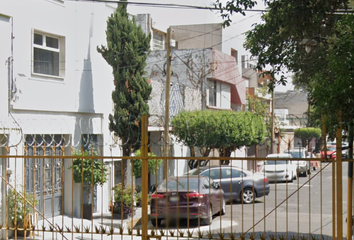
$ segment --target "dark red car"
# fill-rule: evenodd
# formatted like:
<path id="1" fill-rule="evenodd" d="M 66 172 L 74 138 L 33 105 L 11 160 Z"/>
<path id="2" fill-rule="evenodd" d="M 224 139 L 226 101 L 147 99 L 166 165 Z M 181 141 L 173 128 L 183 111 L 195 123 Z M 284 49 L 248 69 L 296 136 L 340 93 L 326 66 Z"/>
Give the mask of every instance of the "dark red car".
<path id="1" fill-rule="evenodd" d="M 335 159 L 336 157 L 336 145 L 329 145 L 328 147 L 327 145 L 327 149 L 326 156 L 327 154 L 327 159 Z M 325 157 L 324 148 L 323 148 L 320 153 L 322 159 L 326 158 Z"/>
<path id="2" fill-rule="evenodd" d="M 211 224 L 214 215 L 218 213 L 225 215 L 225 206 L 224 193 L 218 184 L 214 183 L 212 179 L 202 176 L 180 176 L 178 177 L 171 177 L 159 184 L 155 191 L 151 196 L 150 208 L 151 212 L 150 216 L 151 222 L 154 226 L 160 225 L 163 220 L 200 219 L 202 223 L 207 225 Z"/>

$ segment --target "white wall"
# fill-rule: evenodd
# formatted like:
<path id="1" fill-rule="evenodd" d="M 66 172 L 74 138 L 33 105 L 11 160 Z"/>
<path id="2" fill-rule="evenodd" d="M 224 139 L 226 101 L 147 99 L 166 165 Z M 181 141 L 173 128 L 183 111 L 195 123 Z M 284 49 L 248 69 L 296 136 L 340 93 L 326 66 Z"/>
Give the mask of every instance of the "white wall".
<path id="1" fill-rule="evenodd" d="M 0 68 L 0 117 L 6 117 L 8 114 L 8 80 L 9 82 L 8 75 L 8 66 L 9 65 L 5 64 L 11 56 L 11 20 L 9 17 L 1 15 L 1 9 L 0 12 L 0 48 L 0 63 L 1 61 Z"/>
<path id="2" fill-rule="evenodd" d="M 103 135 L 103 154 L 109 156 L 113 152 L 120 156 L 120 151 L 108 128 L 108 116 L 112 111 L 111 93 L 114 88 L 113 82 L 112 69 L 95 48 L 101 44 L 106 45 L 106 22 L 111 13 L 115 10 L 115 4 L 53 0 L 14 0 L 10 1 L 0 0 L 0 61 L 4 63 L 11 54 L 11 23 L 5 15 L 13 18 L 13 51 L 14 55 L 13 70 L 17 91 L 16 98 L 12 105 L 12 115 L 18 123 L 18 127 L 8 116 L 7 104 L 8 78 L 8 70 L 6 64 L 0 64 L 0 129 L 15 126 L 22 129 L 22 134 L 63 134 L 72 137 L 72 141 L 68 147 L 69 151 L 65 154 L 71 154 L 70 147 L 80 147 L 80 135 L 85 133 Z M 34 29 L 65 39 L 65 62 L 64 67 L 65 75 L 59 78 L 47 77 L 40 76 L 32 73 L 32 53 L 33 49 L 32 38 Z M 72 193 L 71 184 L 68 184 L 65 189 L 65 213 L 71 213 Z M 23 160 L 19 158 L 16 162 L 16 181 L 23 182 Z M 98 199 L 98 209 L 108 210 L 109 198 Z M 99 192 L 99 198 L 110 194 L 108 183 Z M 14 147 L 10 153 L 12 155 L 23 155 L 23 149 L 21 143 L 15 152 Z M 71 182 L 71 177 L 67 168 L 70 161 L 65 161 L 65 171 L 66 181 Z M 17 138 L 17 131 L 10 131 L 10 139 Z M 15 162 L 10 162 L 10 168 L 15 169 Z M 80 204 L 77 200 L 73 204 Z"/>

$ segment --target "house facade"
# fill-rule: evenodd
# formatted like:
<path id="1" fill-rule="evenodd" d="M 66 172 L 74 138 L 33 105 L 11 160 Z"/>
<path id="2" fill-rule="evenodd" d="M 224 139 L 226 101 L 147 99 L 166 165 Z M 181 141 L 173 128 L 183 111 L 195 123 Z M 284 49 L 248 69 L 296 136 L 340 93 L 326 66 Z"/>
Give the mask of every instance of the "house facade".
<path id="1" fill-rule="evenodd" d="M 18 0 L 10 1 L 1 0 L 0 19 L 0 58 L 3 63 L 0 67 L 0 125 L 0 155 L 25 155 L 29 156 L 44 155 L 58 156 L 58 158 L 47 158 L 43 160 L 38 158 L 2 158 L 0 164 L 2 177 L 7 172 L 7 179 L 11 185 L 24 185 L 28 191 L 36 193 L 39 200 L 39 208 L 45 217 L 65 214 L 76 217 L 81 215 L 82 189 L 81 184 L 73 183 L 71 170 L 67 170 L 72 160 L 59 158 L 63 155 L 70 156 L 73 149 L 92 149 L 104 156 L 120 156 L 120 150 L 116 140 L 108 129 L 108 116 L 112 111 L 111 93 L 114 88 L 111 68 L 97 51 L 95 47 L 106 43 L 105 32 L 107 19 L 115 10 L 116 4 L 52 0 L 22 1 Z M 107 210 L 109 201 L 101 198 L 110 194 L 109 190 L 114 183 L 112 179 L 100 187 L 95 190 L 100 192 L 94 200 L 95 211 Z M 1 204 L 0 222 L 5 222 L 5 204 Z M 4 203 L 4 193 L 7 188 L 2 180 L 1 189 L 2 194 L 1 203 Z M 113 166 L 109 164 L 111 178 L 113 173 Z"/>

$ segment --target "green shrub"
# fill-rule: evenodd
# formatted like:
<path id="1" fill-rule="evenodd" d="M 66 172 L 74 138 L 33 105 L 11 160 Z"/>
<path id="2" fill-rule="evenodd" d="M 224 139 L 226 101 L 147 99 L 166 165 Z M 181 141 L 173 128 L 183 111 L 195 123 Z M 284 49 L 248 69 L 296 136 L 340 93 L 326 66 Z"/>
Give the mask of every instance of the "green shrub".
<path id="1" fill-rule="evenodd" d="M 27 193 L 22 186 L 22 190 L 18 191 L 16 191 L 12 189 L 10 189 L 7 196 L 8 206 L 8 215 L 13 224 L 17 224 L 17 225 L 25 222 L 27 215 L 33 212 L 33 207 L 35 207 L 38 205 L 38 201 L 35 196 L 31 193 Z"/>

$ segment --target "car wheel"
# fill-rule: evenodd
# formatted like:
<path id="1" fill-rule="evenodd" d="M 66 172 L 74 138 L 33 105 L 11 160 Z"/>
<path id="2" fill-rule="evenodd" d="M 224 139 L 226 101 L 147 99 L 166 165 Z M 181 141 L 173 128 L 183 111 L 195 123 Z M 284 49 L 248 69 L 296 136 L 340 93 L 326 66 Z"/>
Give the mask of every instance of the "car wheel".
<path id="1" fill-rule="evenodd" d="M 203 219 L 203 224 L 206 225 L 210 225 L 212 223 L 213 215 L 212 211 L 212 207 L 210 204 L 209 209 L 209 213 L 207 218 L 205 219 Z"/>
<path id="2" fill-rule="evenodd" d="M 222 202 L 221 215 L 225 215 L 226 213 L 226 205 L 225 200 L 224 198 Z"/>
<path id="3" fill-rule="evenodd" d="M 254 202 L 254 196 L 255 198 L 254 191 L 250 188 L 245 188 L 242 193 L 242 203 L 249 204 Z"/>
<path id="4" fill-rule="evenodd" d="M 159 227 L 157 226 L 161 225 L 162 219 L 151 219 L 151 222 L 154 227 Z"/>

